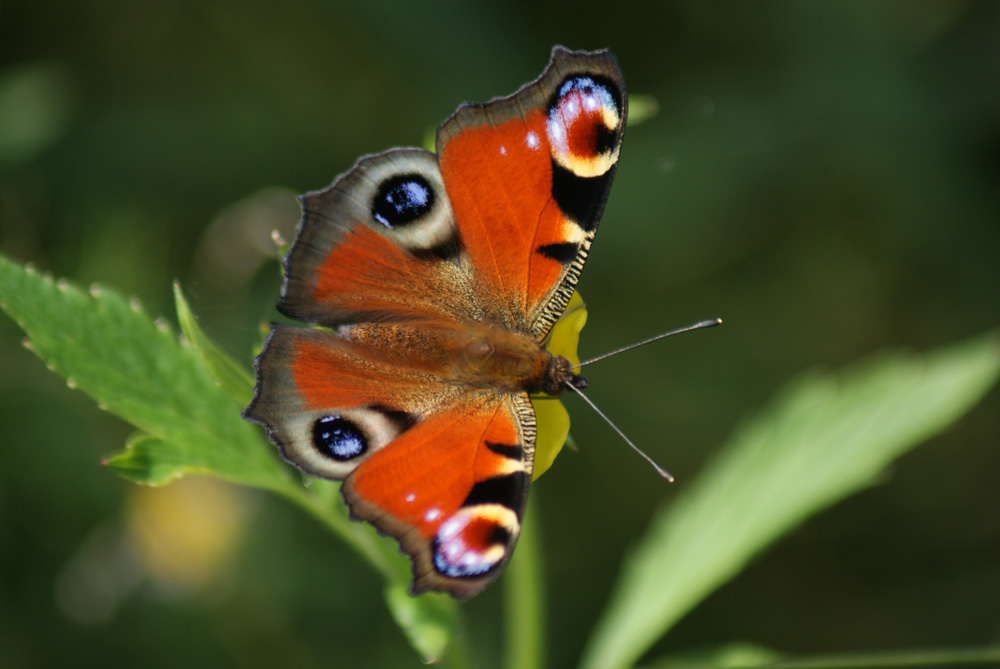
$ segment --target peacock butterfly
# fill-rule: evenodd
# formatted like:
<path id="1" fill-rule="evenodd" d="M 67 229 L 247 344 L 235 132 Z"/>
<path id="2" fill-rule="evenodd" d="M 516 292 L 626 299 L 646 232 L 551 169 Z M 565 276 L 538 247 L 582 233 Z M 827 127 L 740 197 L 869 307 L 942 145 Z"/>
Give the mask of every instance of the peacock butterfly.
<path id="1" fill-rule="evenodd" d="M 326 329 L 273 325 L 255 365 L 258 385 L 244 418 L 262 424 L 284 458 L 312 476 L 343 481 L 341 492 L 353 515 L 396 538 L 413 561 L 413 594 L 436 589 L 462 599 L 473 597 L 499 576 L 517 542 L 533 469 L 537 422 L 528 396 L 586 386 L 566 358 L 551 354 L 542 346 L 570 300 L 595 235 L 614 176 L 626 122 L 627 104 L 621 70 L 610 51 L 576 52 L 556 46 L 544 73 L 512 95 L 481 104 L 464 103 L 437 129 L 436 154 L 419 148 L 398 148 L 362 157 L 326 189 L 301 195 L 302 216 L 294 243 L 283 260 L 285 276 L 277 309 L 288 316 Z"/>

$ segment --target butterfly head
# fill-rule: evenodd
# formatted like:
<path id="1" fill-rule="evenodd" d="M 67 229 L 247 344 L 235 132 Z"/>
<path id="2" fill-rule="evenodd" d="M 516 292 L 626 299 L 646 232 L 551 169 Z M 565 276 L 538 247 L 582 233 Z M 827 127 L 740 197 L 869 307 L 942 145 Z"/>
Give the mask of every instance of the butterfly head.
<path id="1" fill-rule="evenodd" d="M 558 396 L 570 386 L 580 390 L 587 388 L 588 382 L 586 378 L 580 374 L 573 372 L 573 365 L 567 358 L 557 355 L 550 355 L 546 373 L 540 383 L 538 390 L 552 396 Z"/>

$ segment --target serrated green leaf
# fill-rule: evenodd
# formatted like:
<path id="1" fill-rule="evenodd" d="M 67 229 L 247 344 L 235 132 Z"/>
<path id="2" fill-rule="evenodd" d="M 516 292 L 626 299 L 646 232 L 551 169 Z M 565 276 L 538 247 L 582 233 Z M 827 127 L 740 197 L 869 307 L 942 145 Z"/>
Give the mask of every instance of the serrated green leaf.
<path id="1" fill-rule="evenodd" d="M 153 461 L 160 456 L 159 447 L 171 446 L 163 451 L 164 465 L 176 474 L 186 471 L 204 471 L 234 482 L 270 488 L 283 486 L 288 473 L 254 428 L 241 419 L 241 404 L 220 391 L 197 353 L 191 345 L 182 345 L 166 326 L 152 322 L 135 301 L 129 302 L 113 291 L 94 286 L 88 293 L 64 281 L 56 282 L 0 256 L 0 306 L 29 334 L 30 348 L 71 385 L 87 393 L 104 408 L 131 423 L 149 437 L 132 443 L 140 451 L 130 456 L 129 451 L 111 459 L 117 471 L 128 471 L 132 480 L 139 480 L 141 458 L 152 478 L 148 482 L 161 482 L 165 470 Z"/>
<path id="2" fill-rule="evenodd" d="M 30 337 L 30 347 L 54 371 L 66 377 L 71 386 L 84 391 L 106 409 L 141 429 L 127 444 L 125 450 L 104 461 L 118 475 L 138 483 L 159 486 L 187 473 L 206 474 L 277 492 L 306 510 L 358 551 L 385 576 L 389 593 L 404 592 L 410 580 L 409 561 L 399 553 L 396 543 L 378 535 L 371 525 L 350 522 L 336 483 L 314 480 L 307 489 L 279 461 L 275 449 L 263 439 L 261 431 L 243 420 L 240 413 L 252 390 L 252 380 L 201 332 L 177 287 L 174 298 L 188 343 L 183 343 L 165 326 L 153 322 L 134 301 L 130 303 L 112 291 L 93 287 L 88 294 L 66 282 L 55 282 L 0 256 L 0 308 L 10 314 Z M 390 609 L 417 652 L 427 659 L 440 657 L 454 633 L 458 612 L 456 603 L 435 594 L 412 598 L 388 595 Z"/>
<path id="3" fill-rule="evenodd" d="M 949 425 L 969 409 L 996 383 L 1000 370 L 1000 345 L 991 335 L 925 356 L 885 355 L 837 376 L 814 374 L 796 383 L 741 431 L 682 497 L 658 514 L 644 540 L 625 565 L 612 601 L 591 639 L 582 666 L 607 668 L 631 666 L 657 639 L 698 602 L 737 573 L 757 553 L 808 516 L 869 485 L 891 461 Z"/>
<path id="4" fill-rule="evenodd" d="M 178 320 L 182 331 L 201 358 L 221 389 L 236 400 L 240 406 L 246 406 L 252 398 L 255 381 L 253 377 L 244 366 L 240 366 L 218 347 L 202 330 L 184 297 L 179 285 L 175 281 L 173 289 Z"/>

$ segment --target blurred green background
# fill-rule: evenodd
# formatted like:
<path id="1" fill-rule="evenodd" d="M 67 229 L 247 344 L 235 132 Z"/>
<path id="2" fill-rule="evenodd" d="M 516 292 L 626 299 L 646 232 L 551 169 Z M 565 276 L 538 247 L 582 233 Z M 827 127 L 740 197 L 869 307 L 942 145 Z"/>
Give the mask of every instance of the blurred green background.
<path id="1" fill-rule="evenodd" d="M 789 379 L 809 368 L 835 368 L 887 347 L 927 350 L 996 328 L 1000 313 L 1000 2 L 720 2 L 432 3 L 88 0 L 0 3 L 0 253 L 85 284 L 96 281 L 140 297 L 150 311 L 173 321 L 170 283 L 178 278 L 207 331 L 249 366 L 261 323 L 273 318 L 280 276 L 268 232 L 275 227 L 290 238 L 298 217 L 294 194 L 324 186 L 362 154 L 417 143 L 461 102 L 509 93 L 542 71 L 552 44 L 615 50 L 631 93 L 655 96 L 660 114 L 629 131 L 601 230 L 580 285 L 591 311 L 580 352 L 585 357 L 700 318 L 721 316 L 725 326 L 641 349 L 588 369 L 592 398 L 679 480 L 667 487 L 577 400 L 567 399 L 580 452 L 566 452 L 532 491 L 540 512 L 549 590 L 549 644 L 553 667 L 575 664 L 629 545 L 641 535 L 653 510 L 676 494 L 738 425 Z M 409 666 L 419 664 L 384 609 L 377 574 L 316 523 L 275 498 L 193 481 L 152 493 L 118 479 L 99 465 L 132 431 L 43 367 L 9 318 L 0 321 L 0 666 L 141 664 L 145 666 Z M 957 427 L 903 459 L 878 486 L 813 519 L 691 614 L 656 647 L 662 653 L 741 639 L 799 653 L 987 643 L 1000 641 L 1000 397 L 996 391 Z M 465 605 L 472 655 L 487 667 L 497 665 L 501 587 Z"/>

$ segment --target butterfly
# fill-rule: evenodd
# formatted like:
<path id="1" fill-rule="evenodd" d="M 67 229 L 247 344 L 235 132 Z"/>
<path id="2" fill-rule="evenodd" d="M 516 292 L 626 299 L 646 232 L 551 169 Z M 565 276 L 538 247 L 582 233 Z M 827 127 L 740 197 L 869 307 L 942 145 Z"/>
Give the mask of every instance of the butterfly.
<path id="1" fill-rule="evenodd" d="M 529 397 L 587 385 L 566 358 L 548 353 L 543 344 L 572 296 L 595 235 L 615 173 L 628 113 L 622 72 L 610 51 L 578 52 L 556 46 L 543 73 L 510 96 L 461 105 L 436 131 L 436 154 L 420 148 L 398 148 L 362 157 L 326 189 L 301 195 L 302 216 L 294 243 L 283 260 L 284 278 L 277 310 L 316 328 L 274 324 L 255 363 L 257 384 L 244 418 L 262 425 L 285 459 L 309 475 L 342 481 L 341 493 L 353 516 L 396 538 L 414 565 L 411 592 L 444 591 L 462 600 L 476 595 L 498 577 L 516 546 L 531 480 L 536 436 L 536 419 Z"/>

